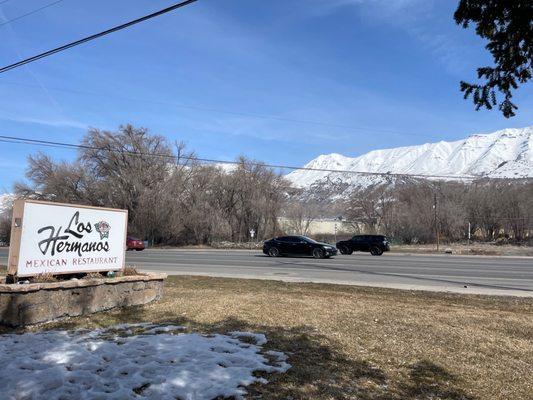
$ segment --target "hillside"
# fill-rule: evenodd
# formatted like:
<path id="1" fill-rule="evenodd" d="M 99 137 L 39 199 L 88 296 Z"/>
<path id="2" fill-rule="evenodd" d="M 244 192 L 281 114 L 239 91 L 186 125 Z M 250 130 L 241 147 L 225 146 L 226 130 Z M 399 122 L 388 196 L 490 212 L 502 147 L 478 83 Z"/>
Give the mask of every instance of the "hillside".
<path id="1" fill-rule="evenodd" d="M 533 177 L 533 126 L 519 129 L 506 129 L 488 134 L 473 134 L 465 139 L 451 142 L 442 141 L 434 143 L 388 149 L 376 150 L 354 158 L 334 153 L 317 157 L 304 166 L 307 168 L 353 171 L 371 173 L 420 175 L 427 176 L 435 175 L 453 177 L 466 175 L 484 177 L 511 178 L 526 178 Z M 358 188 L 363 188 L 375 183 L 381 183 L 394 180 L 390 177 L 370 176 L 362 174 L 319 171 L 296 170 L 285 177 L 297 187 L 314 190 L 331 190 L 338 194 Z"/>

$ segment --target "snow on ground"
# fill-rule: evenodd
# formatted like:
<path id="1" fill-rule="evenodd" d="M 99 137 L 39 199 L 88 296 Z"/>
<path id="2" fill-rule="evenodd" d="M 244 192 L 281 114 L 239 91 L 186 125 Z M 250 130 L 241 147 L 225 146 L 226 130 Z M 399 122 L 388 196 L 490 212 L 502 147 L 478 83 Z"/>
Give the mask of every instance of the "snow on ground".
<path id="1" fill-rule="evenodd" d="M 67 331 L 48 331 L 33 333 L 0 335 L 0 387 L 2 399 L 170 399 L 199 400 L 233 396 L 239 400 L 246 392 L 244 387 L 254 382 L 268 383 L 265 379 L 254 376 L 253 371 L 274 372 L 284 372 L 290 368 L 284 353 L 273 351 L 263 352 L 262 346 L 266 341 L 265 335 L 243 332 L 232 332 L 227 335 L 218 334 L 206 335 L 180 333 L 181 327 L 171 325 L 163 326 L 151 324 L 121 324 L 106 329 Z"/>

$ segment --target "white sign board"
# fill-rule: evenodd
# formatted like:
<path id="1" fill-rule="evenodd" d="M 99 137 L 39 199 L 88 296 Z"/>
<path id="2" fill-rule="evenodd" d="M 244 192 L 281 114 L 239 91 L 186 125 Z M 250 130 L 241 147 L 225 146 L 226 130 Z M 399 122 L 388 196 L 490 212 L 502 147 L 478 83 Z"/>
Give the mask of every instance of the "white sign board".
<path id="1" fill-rule="evenodd" d="M 20 276 L 31 276 L 44 273 L 61 274 L 83 272 L 121 270 L 124 264 L 127 228 L 127 210 L 121 210 L 26 200 L 17 200 L 14 207 L 8 270 L 9 274 Z"/>

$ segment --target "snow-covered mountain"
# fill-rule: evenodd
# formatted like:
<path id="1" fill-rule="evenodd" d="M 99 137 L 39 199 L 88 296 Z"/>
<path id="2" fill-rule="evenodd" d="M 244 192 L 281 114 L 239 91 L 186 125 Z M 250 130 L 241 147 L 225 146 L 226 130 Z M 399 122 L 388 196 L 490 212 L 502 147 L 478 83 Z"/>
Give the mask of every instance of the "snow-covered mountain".
<path id="1" fill-rule="evenodd" d="M 443 141 L 420 145 L 372 151 L 361 156 L 353 158 L 334 153 L 320 156 L 305 165 L 306 168 L 335 170 L 344 170 L 375 173 L 433 176 L 448 176 L 451 180 L 458 176 L 469 176 L 511 178 L 533 178 L 533 126 L 519 129 L 505 129 L 489 134 L 474 134 L 463 140 L 448 142 Z M 285 176 L 296 186 L 307 189 L 327 185 L 359 188 L 391 180 L 386 177 L 361 174 L 303 170 L 296 170 Z"/>
<path id="2" fill-rule="evenodd" d="M 15 196 L 12 194 L 0 194 L 0 215 L 4 212 L 9 210 L 12 206 L 15 199 Z"/>

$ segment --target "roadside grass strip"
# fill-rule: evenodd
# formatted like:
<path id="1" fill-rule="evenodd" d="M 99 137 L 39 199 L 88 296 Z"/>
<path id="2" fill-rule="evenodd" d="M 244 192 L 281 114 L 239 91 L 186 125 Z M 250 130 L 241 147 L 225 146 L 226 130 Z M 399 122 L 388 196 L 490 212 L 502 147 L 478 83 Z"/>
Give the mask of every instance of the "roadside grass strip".
<path id="1" fill-rule="evenodd" d="M 88 398 L 90 389 L 94 399 L 163 398 L 157 390 L 172 390 L 188 400 L 208 398 L 217 400 L 239 398 L 273 400 L 429 400 L 532 400 L 533 330 L 533 298 L 471 295 L 323 284 L 201 277 L 171 276 L 166 281 L 163 299 L 150 304 L 128 307 L 21 328 L 0 327 L 0 388 L 0 399 L 54 399 L 55 393 L 63 393 L 66 399 Z M 63 384 L 77 392 L 59 392 Z M 117 390 L 108 394 L 105 389 Z"/>
<path id="2" fill-rule="evenodd" d="M 7 399 L 32 399 L 36 398 L 57 399 L 93 399 L 97 398 L 116 399 L 161 399 L 208 400 L 216 398 L 230 398 L 241 399 L 247 392 L 245 387 L 253 383 L 266 384 L 267 380 L 257 373 L 283 373 L 290 368 L 285 354 L 275 351 L 263 351 L 262 345 L 267 342 L 265 335 L 246 332 L 231 332 L 227 334 L 212 334 L 182 333 L 182 326 L 141 323 L 115 325 L 105 329 L 61 331 L 52 330 L 35 333 L 11 334 L 0 335 L 0 377 L 1 397 Z"/>

